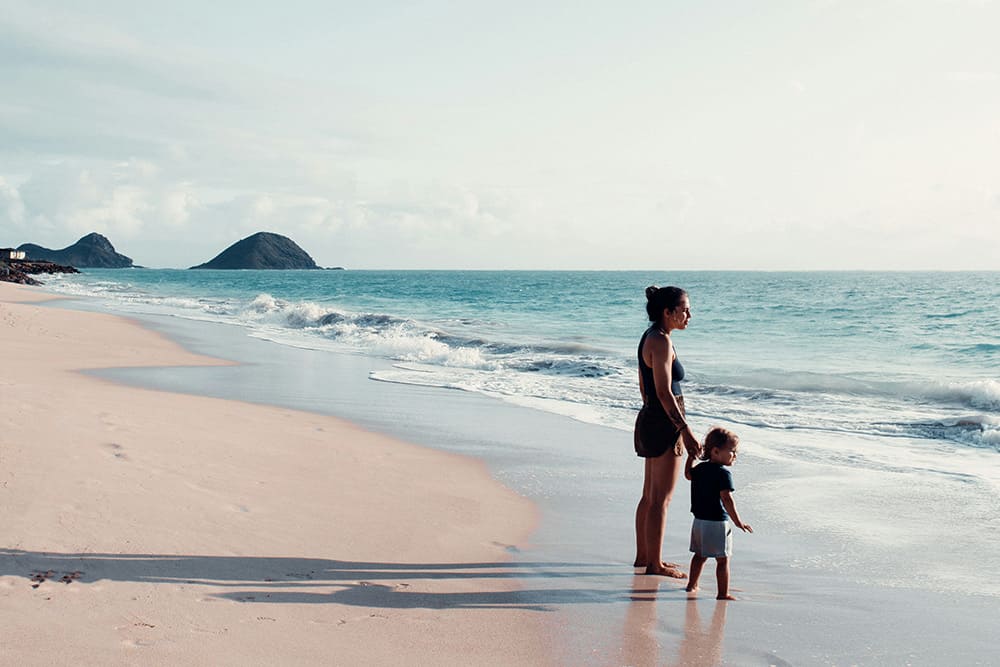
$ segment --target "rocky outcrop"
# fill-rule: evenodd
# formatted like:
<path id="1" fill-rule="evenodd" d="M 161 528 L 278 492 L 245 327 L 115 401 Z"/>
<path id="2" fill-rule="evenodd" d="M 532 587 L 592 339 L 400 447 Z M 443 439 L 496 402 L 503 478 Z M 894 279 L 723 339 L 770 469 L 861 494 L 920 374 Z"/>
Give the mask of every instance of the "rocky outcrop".
<path id="1" fill-rule="evenodd" d="M 233 244 L 210 261 L 190 268 L 195 269 L 248 269 L 269 270 L 320 269 L 309 255 L 289 238 L 269 232 L 259 232 Z"/>
<path id="2" fill-rule="evenodd" d="M 132 259 L 116 252 L 109 240 L 102 235 L 95 232 L 85 236 L 69 247 L 58 250 L 53 250 L 29 243 L 23 244 L 17 248 L 26 252 L 27 259 L 37 261 L 43 260 L 63 265 L 68 265 L 84 268 L 129 268 L 134 266 Z"/>
<path id="3" fill-rule="evenodd" d="M 36 274 L 51 273 L 80 273 L 76 268 L 45 261 L 11 260 L 0 260 L 0 281 L 31 285 L 41 285 L 39 281 L 29 276 Z"/>

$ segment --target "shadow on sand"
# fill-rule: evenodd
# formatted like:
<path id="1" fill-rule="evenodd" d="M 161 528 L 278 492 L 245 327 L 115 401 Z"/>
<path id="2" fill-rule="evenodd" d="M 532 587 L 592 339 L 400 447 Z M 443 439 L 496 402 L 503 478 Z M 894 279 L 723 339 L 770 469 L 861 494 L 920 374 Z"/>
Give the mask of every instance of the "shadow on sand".
<path id="1" fill-rule="evenodd" d="M 615 564 L 531 562 L 411 563 L 354 562 L 319 558 L 91 553 L 61 553 L 0 549 L 0 576 L 24 577 L 34 588 L 47 581 L 69 584 L 86 584 L 104 580 L 153 584 L 200 585 L 233 589 L 213 596 L 240 602 L 273 603 L 329 603 L 368 607 L 409 609 L 418 608 L 443 609 L 500 608 L 551 611 L 556 606 L 585 603 L 622 603 L 630 600 L 631 591 L 557 585 L 561 581 L 608 577 L 622 566 Z M 473 587 L 477 590 L 424 592 L 416 590 L 421 580 L 448 581 L 447 588 Z M 516 579 L 523 583 L 518 590 L 489 590 L 489 580 Z M 523 585 L 528 581 L 538 582 L 538 587 Z"/>

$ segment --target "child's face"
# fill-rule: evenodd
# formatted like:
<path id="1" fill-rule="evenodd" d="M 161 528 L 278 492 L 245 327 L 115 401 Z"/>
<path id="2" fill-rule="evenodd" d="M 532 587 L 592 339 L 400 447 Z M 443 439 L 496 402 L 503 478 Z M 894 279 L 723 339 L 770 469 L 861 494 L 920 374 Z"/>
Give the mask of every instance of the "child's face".
<path id="1" fill-rule="evenodd" d="M 710 453 L 710 459 L 712 462 L 727 466 L 731 466 L 735 462 L 738 452 L 738 445 L 723 447 L 713 447 Z"/>

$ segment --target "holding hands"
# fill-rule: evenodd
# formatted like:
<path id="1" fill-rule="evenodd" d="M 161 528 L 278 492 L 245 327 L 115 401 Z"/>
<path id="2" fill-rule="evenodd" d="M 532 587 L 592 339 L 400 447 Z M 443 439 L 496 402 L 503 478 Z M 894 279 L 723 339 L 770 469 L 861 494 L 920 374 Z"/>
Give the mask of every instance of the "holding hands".
<path id="1" fill-rule="evenodd" d="M 700 444 L 694 436 L 690 428 L 685 423 L 685 425 L 681 432 L 682 442 L 688 454 L 688 457 L 696 459 L 701 456 L 702 448 Z"/>

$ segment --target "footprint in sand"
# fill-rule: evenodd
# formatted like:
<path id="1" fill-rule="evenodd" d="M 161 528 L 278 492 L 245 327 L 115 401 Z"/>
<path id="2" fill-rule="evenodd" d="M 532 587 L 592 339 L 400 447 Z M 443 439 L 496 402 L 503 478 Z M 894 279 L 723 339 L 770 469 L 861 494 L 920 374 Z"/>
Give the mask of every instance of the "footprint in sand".
<path id="1" fill-rule="evenodd" d="M 125 454 L 123 446 L 116 443 L 108 443 L 103 446 L 109 450 L 112 456 L 120 460 L 127 461 L 129 460 L 129 457 Z"/>
<path id="2" fill-rule="evenodd" d="M 69 584 L 79 579 L 83 573 L 79 571 L 74 571 L 72 572 L 66 573 L 62 576 L 60 580 L 62 583 Z"/>
<path id="3" fill-rule="evenodd" d="M 35 589 L 47 580 L 52 579 L 56 576 L 56 572 L 52 570 L 42 571 L 37 570 L 32 572 L 30 579 L 34 583 L 30 586 Z M 80 571 L 65 572 L 60 579 L 61 583 L 69 584 L 80 579 L 84 572 Z"/>
<path id="4" fill-rule="evenodd" d="M 29 580 L 36 582 L 31 585 L 32 589 L 36 589 L 47 580 L 55 576 L 55 572 L 51 570 L 43 571 L 34 570 Z"/>

